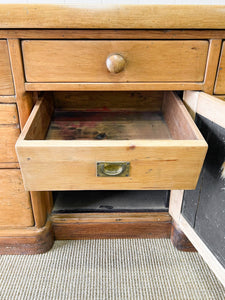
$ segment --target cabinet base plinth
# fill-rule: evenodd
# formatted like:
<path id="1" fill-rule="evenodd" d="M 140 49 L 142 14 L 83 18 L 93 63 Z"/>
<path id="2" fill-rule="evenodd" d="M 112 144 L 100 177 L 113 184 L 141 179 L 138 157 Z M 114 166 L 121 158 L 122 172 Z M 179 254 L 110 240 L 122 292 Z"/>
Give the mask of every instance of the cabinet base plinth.
<path id="1" fill-rule="evenodd" d="M 7 255 L 11 254 L 15 255 L 32 254 L 40 254 L 46 252 L 51 249 L 54 242 L 54 238 L 51 223 L 49 220 L 44 227 L 40 228 L 33 227 L 25 228 L 4 229 L 0 229 L 0 255 Z"/>
<path id="2" fill-rule="evenodd" d="M 52 214 L 51 218 L 53 225 L 53 229 L 56 239 L 62 240 L 71 239 L 83 239 L 128 238 L 169 238 L 171 229 L 171 218 L 167 212 L 155 212 L 151 213 L 104 213 L 94 214 L 88 213 L 72 214 Z"/>

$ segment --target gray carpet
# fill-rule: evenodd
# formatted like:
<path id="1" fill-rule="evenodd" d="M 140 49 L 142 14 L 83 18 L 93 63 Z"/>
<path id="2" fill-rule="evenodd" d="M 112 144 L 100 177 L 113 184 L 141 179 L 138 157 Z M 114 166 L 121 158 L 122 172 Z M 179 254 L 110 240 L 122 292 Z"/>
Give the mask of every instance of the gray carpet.
<path id="1" fill-rule="evenodd" d="M 20 300 L 71 299 L 77 299 L 81 300 L 88 299 L 154 299 L 205 299 L 225 299 L 225 290 L 197 253 L 186 253 L 177 251 L 168 239 L 119 239 L 115 240 L 98 240 L 56 241 L 51 251 L 45 254 L 30 256 L 0 256 L 0 300 Z"/>

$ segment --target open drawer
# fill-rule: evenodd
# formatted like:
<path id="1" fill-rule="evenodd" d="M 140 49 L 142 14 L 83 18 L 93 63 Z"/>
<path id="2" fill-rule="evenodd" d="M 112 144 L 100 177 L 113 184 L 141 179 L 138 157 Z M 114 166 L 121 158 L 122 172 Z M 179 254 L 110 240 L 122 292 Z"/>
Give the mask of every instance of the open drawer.
<path id="1" fill-rule="evenodd" d="M 207 149 L 207 145 L 179 97 L 172 92 L 164 92 L 158 109 L 154 106 L 145 107 L 145 111 L 136 111 L 122 110 L 114 111 L 105 109 L 101 111 L 56 111 L 51 97 L 43 97 L 38 100 L 16 144 L 16 149 L 26 190 L 35 191 L 60 190 L 106 190 L 131 189 L 135 190 L 168 189 L 194 189 L 196 185 L 203 163 Z"/>

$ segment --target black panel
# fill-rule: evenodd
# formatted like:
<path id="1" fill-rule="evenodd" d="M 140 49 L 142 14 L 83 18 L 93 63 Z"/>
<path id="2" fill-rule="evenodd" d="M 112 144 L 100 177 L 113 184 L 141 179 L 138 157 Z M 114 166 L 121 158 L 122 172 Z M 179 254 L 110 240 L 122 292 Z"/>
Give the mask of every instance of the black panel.
<path id="1" fill-rule="evenodd" d="M 225 129 L 215 124 L 202 116 L 197 116 L 196 123 L 201 131 L 209 146 L 200 181 L 197 190 L 193 192 L 187 191 L 185 194 L 185 202 L 183 205 L 183 215 L 194 227 L 196 232 L 202 239 L 215 255 L 221 263 L 225 266 L 225 179 L 223 175 L 224 170 L 223 170 L 225 158 Z"/>
<path id="2" fill-rule="evenodd" d="M 197 213 L 198 203 L 200 198 L 202 181 L 203 179 L 204 168 L 203 168 L 199 178 L 197 186 L 195 190 L 189 190 L 184 192 L 183 202 L 182 207 L 182 213 L 185 218 L 192 227 L 194 227 L 195 223 L 196 213 Z"/>
<path id="3" fill-rule="evenodd" d="M 54 192 L 55 205 L 54 203 L 53 213 L 66 213 L 89 212 L 139 212 L 168 211 L 168 207 L 169 191 L 58 191 L 60 192 Z"/>

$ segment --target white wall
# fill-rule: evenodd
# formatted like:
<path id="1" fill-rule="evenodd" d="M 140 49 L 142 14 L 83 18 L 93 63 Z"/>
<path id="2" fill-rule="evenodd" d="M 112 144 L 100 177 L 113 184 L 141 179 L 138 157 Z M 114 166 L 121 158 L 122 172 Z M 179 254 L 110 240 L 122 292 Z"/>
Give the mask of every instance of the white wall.
<path id="1" fill-rule="evenodd" d="M 0 4 L 66 4 L 71 5 L 88 6 L 92 7 L 105 4 L 139 4 L 169 4 L 180 5 L 184 4 L 189 5 L 201 5 L 199 4 L 206 5 L 225 5 L 225 0 L 82 0 L 30 0 L 0 0 Z"/>

